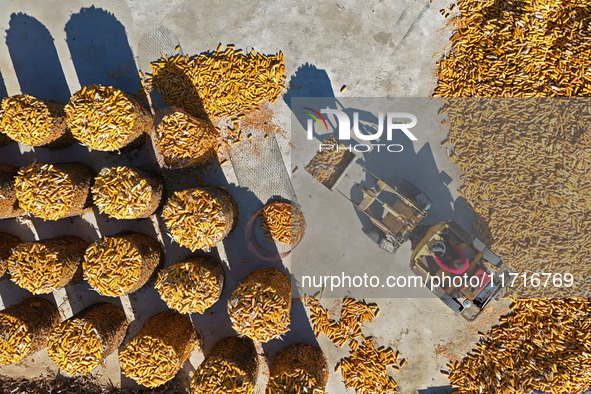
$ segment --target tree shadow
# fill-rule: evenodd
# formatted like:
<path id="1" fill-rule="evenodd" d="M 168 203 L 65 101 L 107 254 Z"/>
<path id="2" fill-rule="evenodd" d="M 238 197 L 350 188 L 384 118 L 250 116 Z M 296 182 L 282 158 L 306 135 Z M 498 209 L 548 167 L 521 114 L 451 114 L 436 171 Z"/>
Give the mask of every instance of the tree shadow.
<path id="1" fill-rule="evenodd" d="M 67 42 L 81 87 L 94 84 L 109 85 L 126 92 L 135 93 L 140 91 L 141 85 L 133 54 L 128 42 L 125 28 L 113 14 L 103 9 L 93 6 L 86 8 L 82 8 L 77 14 L 73 14 L 65 27 Z"/>
<path id="2" fill-rule="evenodd" d="M 13 13 L 10 19 L 9 28 L 6 32 L 6 42 L 19 83 L 22 92 L 39 98 L 66 103 L 70 97 L 70 92 L 54 44 L 54 40 L 47 28 L 36 19 L 23 13 Z M 3 93 L 6 94 L 6 88 Z"/>

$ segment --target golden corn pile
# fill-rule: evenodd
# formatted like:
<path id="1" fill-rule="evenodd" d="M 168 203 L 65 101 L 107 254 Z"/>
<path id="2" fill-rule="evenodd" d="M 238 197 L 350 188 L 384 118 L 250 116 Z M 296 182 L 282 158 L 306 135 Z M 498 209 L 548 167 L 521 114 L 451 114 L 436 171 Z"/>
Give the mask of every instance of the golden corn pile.
<path id="1" fill-rule="evenodd" d="M 6 274 L 8 267 L 8 260 L 11 254 L 13 249 L 21 243 L 20 239 L 13 235 L 4 232 L 0 232 L 0 278 Z"/>
<path id="2" fill-rule="evenodd" d="M 240 338 L 235 336 L 222 339 L 215 343 L 210 353 L 194 372 L 191 381 L 191 392 L 194 394 L 208 394 L 212 393 L 227 394 L 250 394 L 254 392 L 254 386 L 256 381 L 258 365 L 257 353 L 252 340 L 245 338 Z"/>
<path id="3" fill-rule="evenodd" d="M 492 328 L 481 340 L 477 347 L 462 360 L 448 365 L 449 371 L 443 372 L 448 375 L 452 386 L 457 393 L 487 393 L 492 392 L 523 393 L 535 390 L 554 394 L 571 393 L 581 393 L 591 389 L 591 380 L 588 375 L 591 370 L 591 310 L 588 299 L 517 299 L 511 307 L 512 313 L 501 318 L 501 324 Z"/>
<path id="4" fill-rule="evenodd" d="M 352 153 L 345 149 L 345 146 L 339 142 L 331 135 L 329 138 L 324 140 L 322 144 L 329 144 L 336 147 L 333 149 L 324 149 L 316 154 L 310 162 L 306 165 L 305 170 L 313 176 L 318 181 L 326 185 L 332 185 L 337 180 L 338 176 L 347 165 L 347 157 L 352 157 Z M 335 149 L 338 145 L 339 149 Z"/>
<path id="5" fill-rule="evenodd" d="M 136 291 L 146 283 L 160 262 L 162 252 L 159 243 L 150 237 L 140 233 L 125 233 L 120 235 L 104 237 L 90 245 L 86 250 L 83 263 L 84 278 L 100 295 L 116 297 Z"/>
<path id="6" fill-rule="evenodd" d="M 405 364 L 404 358 L 397 366 L 398 360 L 398 352 L 394 352 L 392 348 L 383 348 L 375 349 L 373 342 L 373 338 L 362 336 L 362 343 L 357 346 L 355 350 L 351 350 L 349 356 L 340 360 L 335 368 L 335 372 L 340 369 L 343 380 L 347 389 L 354 389 L 357 394 L 384 393 L 397 392 L 397 384 L 393 378 L 388 375 L 387 367 L 392 367 L 393 370 L 397 370 Z"/>
<path id="7" fill-rule="evenodd" d="M 289 279 L 280 271 L 276 269 L 264 268 L 255 271 L 248 276 L 232 294 L 228 304 L 228 313 L 232 322 L 232 326 L 239 335 L 248 337 L 259 342 L 267 342 L 273 339 L 277 338 L 289 331 L 291 303 L 291 284 Z"/>
<path id="8" fill-rule="evenodd" d="M 263 206 L 261 219 L 263 227 L 271 236 L 271 241 L 276 240 L 282 243 L 290 244 L 294 246 L 300 242 L 304 234 L 306 225 L 303 214 L 298 207 L 289 203 L 281 201 L 273 201 Z"/>
<path id="9" fill-rule="evenodd" d="M 15 178 L 18 173 L 19 169 L 13 166 L 0 164 L 0 219 L 16 217 L 25 214 L 24 210 L 20 206 L 17 197 L 15 185 Z"/>
<path id="10" fill-rule="evenodd" d="M 302 394 L 324 394 L 326 385 L 328 378 L 328 366 L 326 358 L 321 350 L 317 347 L 302 343 L 298 343 L 288 346 L 276 355 L 270 368 L 270 376 L 266 391 L 266 394 L 281 394 L 285 393 Z"/>
<path id="11" fill-rule="evenodd" d="M 64 236 L 41 241 L 23 242 L 14 248 L 8 260 L 8 264 L 11 280 L 19 286 L 35 294 L 46 294 L 63 287 L 74 278 L 80 267 L 85 249 L 89 244 L 76 236 Z"/>
<path id="12" fill-rule="evenodd" d="M 514 2 L 461 0 L 456 3 L 461 14 L 454 20 L 455 30 L 451 38 L 452 48 L 438 63 L 438 82 L 434 94 L 443 97 L 532 97 L 571 96 L 586 97 L 591 96 L 591 55 L 590 2 L 589 0 L 529 0 Z"/>
<path id="13" fill-rule="evenodd" d="M 163 209 L 162 216 L 172 237 L 177 243 L 194 251 L 201 249 L 207 251 L 223 239 L 233 227 L 237 218 L 237 206 L 233 198 L 221 188 L 202 187 L 175 192 Z"/>
<path id="14" fill-rule="evenodd" d="M 205 164 L 215 156 L 218 144 L 218 137 L 217 132 L 211 123 L 205 120 L 193 117 L 181 111 L 177 111 L 164 116 L 157 126 L 155 138 L 155 147 L 163 158 L 164 166 L 175 168 Z"/>
<path id="15" fill-rule="evenodd" d="M 162 185 L 159 180 L 139 169 L 122 166 L 110 167 L 103 168 L 95 179 L 94 184 L 91 189 L 93 196 L 93 202 L 98 207 L 99 211 L 117 219 L 131 219 L 144 218 L 150 216 L 159 206 L 162 195 Z"/>
<path id="16" fill-rule="evenodd" d="M 33 146 L 42 146 L 50 144 L 63 137 L 68 138 L 68 129 L 65 116 L 64 106 L 58 103 L 39 99 L 29 95 L 23 94 L 2 99 L 0 107 L 0 128 L 7 136 L 16 141 L 23 144 Z M 71 135 L 69 139 L 71 143 Z"/>
<path id="17" fill-rule="evenodd" d="M 60 369 L 71 375 L 82 375 L 86 374 L 95 368 L 111 353 L 119 347 L 125 335 L 128 324 L 123 310 L 109 303 L 102 303 L 93 305 L 60 324 L 52 330 L 47 347 L 48 355 Z"/>
<path id="18" fill-rule="evenodd" d="M 149 133 L 153 125 L 153 120 L 151 116 L 132 96 L 110 86 L 92 85 L 83 88 L 72 96 L 69 102 L 65 107 L 68 125 L 74 137 L 92 149 L 103 151 L 117 151 L 134 141 L 144 133 Z"/>
<path id="19" fill-rule="evenodd" d="M 158 291 L 161 297 L 171 309 L 175 309 L 181 313 L 202 313 L 213 305 L 219 298 L 222 291 L 224 280 L 224 271 L 221 262 L 209 256 L 202 255 L 186 259 L 183 262 L 177 263 L 159 272 L 158 277 L 154 286 Z"/>
<path id="20" fill-rule="evenodd" d="M 190 320 L 177 312 L 169 310 L 158 314 L 149 319 L 139 332 L 123 349 L 118 355 L 122 373 L 138 383 L 151 388 L 160 386 L 173 378 L 195 349 L 202 347 L 202 339 L 196 332 Z"/>
<path id="21" fill-rule="evenodd" d="M 61 320 L 60 314 L 57 308 L 47 300 L 36 297 L 31 297 L 17 304 L 0 311 L 0 351 L 0 364 L 3 365 L 15 363 L 45 347 L 47 343 L 48 337 L 50 332 Z"/>
<path id="22" fill-rule="evenodd" d="M 258 109 L 260 104 L 267 100 L 273 102 L 281 95 L 285 80 L 285 67 L 283 63 L 283 55 L 280 51 L 277 55 L 265 55 L 257 53 L 253 50 L 247 54 L 243 54 L 241 50 L 235 50 L 233 45 L 228 45 L 223 52 L 220 45 L 216 51 L 191 57 L 179 55 L 172 57 L 166 57 L 151 64 L 152 74 L 146 81 L 146 86 L 154 86 L 168 104 L 180 107 L 195 116 L 205 114 L 215 117 L 236 117 L 247 112 Z"/>
<path id="23" fill-rule="evenodd" d="M 93 178 L 92 169 L 80 163 L 41 164 L 35 163 L 20 169 L 15 179 L 15 189 L 20 206 L 26 211 L 37 217 L 47 220 L 57 220 L 61 218 L 80 215 L 84 213 L 87 206 L 91 183 Z"/>
<path id="24" fill-rule="evenodd" d="M 380 310 L 376 304 L 371 304 L 351 298 L 344 298 L 342 302 L 341 315 L 341 319 L 337 321 L 330 318 L 328 310 L 321 306 L 319 300 L 313 297 L 304 297 L 304 304 L 310 307 L 310 318 L 315 335 L 318 337 L 323 333 L 336 345 L 343 347 L 348 341 L 351 347 L 356 345 L 355 339 L 361 335 L 361 330 L 365 322 L 371 323 L 378 314 Z"/>

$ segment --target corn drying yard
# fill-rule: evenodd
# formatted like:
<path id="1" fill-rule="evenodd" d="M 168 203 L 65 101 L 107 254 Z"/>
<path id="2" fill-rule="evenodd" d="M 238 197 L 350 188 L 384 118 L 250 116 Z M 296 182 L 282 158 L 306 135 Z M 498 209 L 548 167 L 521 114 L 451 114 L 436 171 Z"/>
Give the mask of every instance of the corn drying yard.
<path id="1" fill-rule="evenodd" d="M 570 0 L 480 1 L 398 0 L 291 2 L 216 2 L 112 0 L 21 1 L 3 5 L 0 16 L 5 42 L 0 47 L 0 321 L 0 393 L 400 393 L 414 394 L 481 393 L 583 393 L 591 389 L 591 304 L 587 298 L 591 236 L 591 133 L 591 47 L 591 2 Z M 418 138 L 384 160 L 364 156 L 367 167 L 388 182 L 403 175 L 431 197 L 429 224 L 452 219 L 483 240 L 513 273 L 568 272 L 576 276 L 572 285 L 541 295 L 530 289 L 520 289 L 519 298 L 494 298 L 474 321 L 465 320 L 425 288 L 418 295 L 370 296 L 346 286 L 329 295 L 302 292 L 293 268 L 303 256 L 315 265 L 362 273 L 366 266 L 388 267 L 387 274 L 408 275 L 412 251 L 410 240 L 389 255 L 362 232 L 360 219 L 350 201 L 329 190 L 352 156 L 343 151 L 325 151 L 308 161 L 295 153 L 306 131 L 290 100 L 301 97 L 384 97 L 441 99 L 445 121 L 417 131 Z M 314 142 L 338 145 L 335 135 L 323 134 Z"/>

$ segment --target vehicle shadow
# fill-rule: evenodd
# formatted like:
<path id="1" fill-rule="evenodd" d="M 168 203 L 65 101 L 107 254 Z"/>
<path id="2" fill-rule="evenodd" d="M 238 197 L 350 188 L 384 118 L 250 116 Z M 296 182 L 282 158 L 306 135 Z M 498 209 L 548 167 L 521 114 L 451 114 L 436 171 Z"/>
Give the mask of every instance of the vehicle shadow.
<path id="1" fill-rule="evenodd" d="M 141 84 L 133 54 L 128 42 L 125 28 L 113 14 L 103 9 L 92 6 L 87 8 L 83 8 L 77 13 L 72 15 L 65 27 L 66 39 L 79 82 L 82 87 L 94 84 L 108 85 L 130 93 L 140 92 Z"/>
<path id="2" fill-rule="evenodd" d="M 22 13 L 11 14 L 9 28 L 6 32 L 6 43 L 22 93 L 29 94 L 36 97 L 48 100 L 54 100 L 65 104 L 70 99 L 70 93 L 60 61 L 54 45 L 54 40 L 47 28 L 35 18 Z M 6 95 L 6 90 L 3 83 L 1 94 Z"/>

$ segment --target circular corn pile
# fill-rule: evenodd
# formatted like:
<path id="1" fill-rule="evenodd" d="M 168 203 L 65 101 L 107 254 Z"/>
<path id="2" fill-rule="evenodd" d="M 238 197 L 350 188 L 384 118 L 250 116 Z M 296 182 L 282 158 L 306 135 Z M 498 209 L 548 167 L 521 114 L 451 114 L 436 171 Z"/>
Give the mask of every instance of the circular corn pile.
<path id="1" fill-rule="evenodd" d="M 42 164 L 35 163 L 20 169 L 15 179 L 16 194 L 21 208 L 35 216 L 47 220 L 57 220 L 65 217 L 76 216 L 84 214 L 89 205 L 90 188 L 93 180 L 93 172 L 91 168 L 83 164 L 79 163 Z"/>
<path id="2" fill-rule="evenodd" d="M 223 267 L 220 261 L 209 256 L 201 255 L 185 259 L 184 261 L 177 263 L 159 272 L 155 287 L 158 291 L 161 297 L 171 309 L 175 309 L 181 313 L 202 313 L 213 305 L 219 298 L 221 294 L 225 276 Z"/>
<path id="3" fill-rule="evenodd" d="M 212 393 L 227 394 L 248 394 L 253 393 L 257 376 L 258 364 L 256 349 L 252 341 L 248 338 L 241 338 L 233 336 L 225 338 L 217 342 L 213 347 L 210 353 L 194 372 L 191 382 L 191 390 L 193 394 L 208 394 Z"/>
<path id="4" fill-rule="evenodd" d="M 7 136 L 16 141 L 23 144 L 33 146 L 63 146 L 72 143 L 72 137 L 68 130 L 64 109 L 63 105 L 56 102 L 48 101 L 36 98 L 26 94 L 22 94 L 2 99 L 0 111 L 0 128 Z"/>
<path id="5" fill-rule="evenodd" d="M 116 219 L 129 219 L 146 218 L 153 214 L 159 206 L 162 195 L 162 182 L 155 177 L 142 170 L 134 168 L 122 166 L 110 167 L 103 168 L 95 179 L 92 191 L 94 205 L 96 205 L 101 213 L 104 213 Z"/>
<path id="6" fill-rule="evenodd" d="M 289 203 L 281 201 L 274 201 L 265 205 L 262 211 L 262 223 L 263 227 L 270 235 L 273 239 L 286 244 L 297 245 L 303 237 L 306 225 L 303 214 L 299 208 Z"/>
<path id="7" fill-rule="evenodd" d="M 47 343 L 50 331 L 62 320 L 58 310 L 53 304 L 46 300 L 38 297 L 31 297 L 17 304 L 0 311 L 0 351 L 0 364 L 4 365 L 15 363 L 45 347 Z"/>
<path id="8" fill-rule="evenodd" d="M 259 342 L 267 342 L 273 339 L 277 338 L 289 331 L 291 303 L 291 283 L 289 278 L 278 269 L 270 268 L 262 268 L 251 273 L 232 294 L 231 298 L 228 302 L 228 312 L 234 329 L 239 335 L 248 337 Z"/>
<path id="9" fill-rule="evenodd" d="M 65 107 L 67 121 L 73 136 L 91 149 L 103 151 L 113 151 L 118 150 L 137 140 L 143 133 L 149 133 L 153 125 L 153 120 L 148 111 L 141 106 L 136 98 L 110 86 L 92 85 L 83 88 L 72 96 L 69 102 Z"/>
<path id="10" fill-rule="evenodd" d="M 238 208 L 234 199 L 221 188 L 213 187 L 201 187 L 175 192 L 163 209 L 162 215 L 172 238 L 181 245 L 195 251 L 199 249 L 207 251 L 223 239 L 234 227 L 238 219 Z"/>
<path id="11" fill-rule="evenodd" d="M 323 394 L 328 380 L 328 366 L 326 358 L 320 349 L 310 345 L 301 343 L 291 345 L 276 355 L 270 368 L 270 374 L 269 381 L 266 392 L 268 394 L 282 394 L 286 393 L 301 394 Z"/>
<path id="12" fill-rule="evenodd" d="M 139 332 L 124 348 L 118 355 L 122 373 L 139 383 L 147 387 L 156 387 L 165 383 L 174 377 L 178 371 L 196 348 L 202 348 L 202 340 L 195 330 L 190 320 L 177 312 L 169 310 L 156 315 L 149 319 Z"/>
<path id="13" fill-rule="evenodd" d="M 591 389 L 591 380 L 588 375 L 591 368 L 591 359 L 589 355 L 591 351 L 591 311 L 588 299 L 517 299 L 511 307 L 512 313 L 501 318 L 501 324 L 493 327 L 482 339 L 475 350 L 467 355 L 463 360 L 448 364 L 449 371 L 442 372 L 449 375 L 450 382 L 455 393 L 487 393 L 491 392 L 528 393 L 534 390 L 553 394 L 572 393 L 582 393 Z"/>
<path id="14" fill-rule="evenodd" d="M 79 270 L 88 243 L 75 236 L 63 236 L 40 241 L 30 242 L 24 242 L 14 248 L 8 260 L 8 267 L 10 272 L 11 280 L 18 285 L 34 294 L 46 294 L 63 287 L 74 279 Z"/>
<path id="15" fill-rule="evenodd" d="M 457 4 L 460 14 L 455 20 L 455 31 L 451 38 L 452 48 L 438 63 L 438 81 L 434 95 L 445 97 L 495 97 L 570 96 L 591 97 L 591 77 L 588 72 L 591 67 L 591 36 L 589 32 L 591 2 L 587 0 L 530 0 L 510 2 L 459 0 Z"/>
<path id="16" fill-rule="evenodd" d="M 19 171 L 17 167 L 2 164 L 0 167 L 0 219 L 10 218 L 19 216 L 25 213 L 23 209 L 20 206 L 17 198 L 15 182 L 15 178 Z"/>
<path id="17" fill-rule="evenodd" d="M 100 294 L 106 296 L 116 297 L 136 291 L 148 281 L 161 260 L 162 252 L 160 245 L 155 239 L 140 233 L 125 233 L 117 235 L 104 237 L 90 245 L 86 250 L 83 262 L 84 279 Z"/>
<path id="18" fill-rule="evenodd" d="M 392 348 L 383 348 L 375 349 L 372 337 L 366 337 L 362 336 L 363 341 L 360 345 L 355 346 L 355 350 L 351 350 L 348 357 L 341 359 L 335 368 L 335 371 L 341 370 L 342 379 L 347 389 L 354 389 L 356 393 L 383 393 L 398 392 L 397 383 L 392 377 L 388 375 L 387 367 L 392 367 L 393 370 L 398 370 L 407 362 L 403 359 L 397 366 L 398 352 L 394 352 Z"/>
<path id="19" fill-rule="evenodd" d="M 119 347 L 123 340 L 129 324 L 123 310 L 109 303 L 100 303 L 89 307 L 56 326 L 51 332 L 47 346 L 48 355 L 60 369 L 71 375 L 83 375 L 94 369 L 109 355 Z"/>
<path id="20" fill-rule="evenodd" d="M 153 76 L 146 81 L 147 85 L 155 86 L 165 102 L 184 109 L 192 115 L 201 115 L 205 112 L 208 116 L 219 117 L 233 117 L 259 108 L 260 104 L 266 100 L 273 102 L 278 98 L 285 87 L 285 67 L 283 63 L 283 55 L 280 51 L 277 55 L 262 55 L 253 50 L 247 54 L 242 54 L 242 50 L 235 50 L 230 44 L 223 52 L 220 45 L 215 52 L 192 57 L 184 56 L 165 57 L 151 64 Z"/>
<path id="21" fill-rule="evenodd" d="M 157 126 L 155 138 L 155 147 L 163 159 L 163 163 L 166 167 L 173 168 L 180 168 L 201 165 L 206 163 L 215 156 L 218 142 L 217 132 L 211 123 L 205 120 L 193 117 L 181 111 L 175 111 L 164 116 Z"/>
<path id="22" fill-rule="evenodd" d="M 5 275 L 8 267 L 8 259 L 11 254 L 13 249 L 21 243 L 21 240 L 17 237 L 8 233 L 0 232 L 0 278 Z"/>

